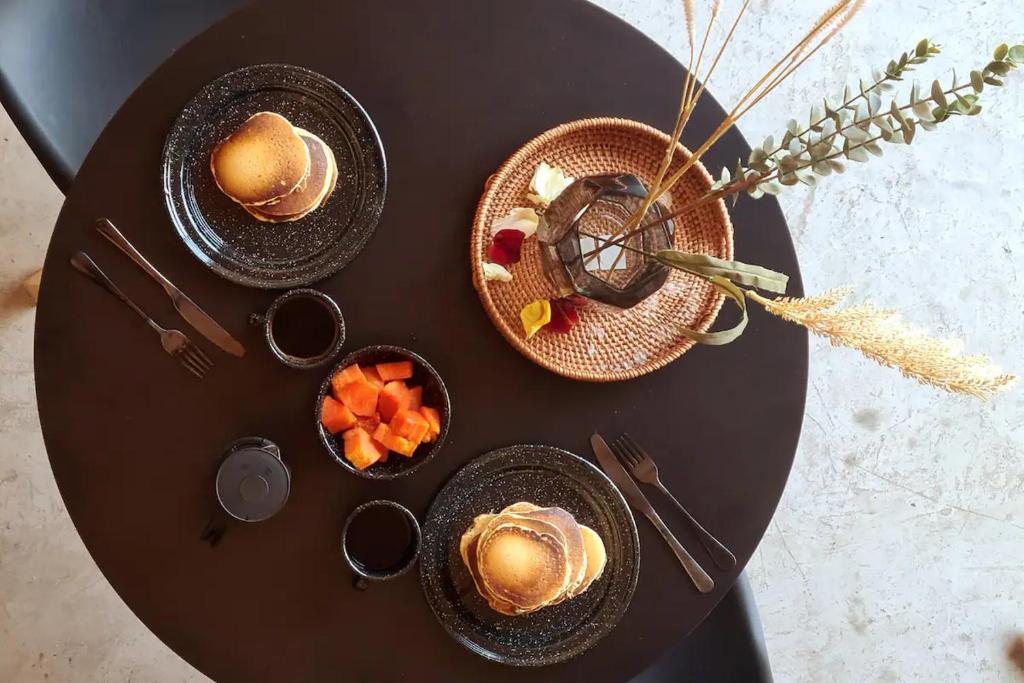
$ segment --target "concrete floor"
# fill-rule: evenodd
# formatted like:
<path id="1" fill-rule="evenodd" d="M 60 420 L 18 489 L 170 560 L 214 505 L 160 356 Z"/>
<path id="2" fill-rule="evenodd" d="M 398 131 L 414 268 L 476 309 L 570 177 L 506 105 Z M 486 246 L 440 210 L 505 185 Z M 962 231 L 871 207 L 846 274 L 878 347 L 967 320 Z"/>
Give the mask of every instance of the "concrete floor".
<path id="1" fill-rule="evenodd" d="M 916 385 L 849 352 L 812 343 L 811 383 L 803 437 L 785 497 L 748 571 L 758 597 L 774 670 L 779 681 L 1021 681 L 1006 653 L 1011 637 L 1024 629 L 1024 387 L 988 403 L 955 398 Z M 1019 349 L 1024 337 L 1020 276 L 1024 270 L 1024 77 L 1017 73 L 1003 90 L 984 95 L 986 110 L 980 117 L 955 122 L 905 148 L 887 148 L 885 157 L 823 181 L 816 190 L 794 188 L 782 197 L 810 292 L 845 284 L 938 333 L 963 339 L 968 349 L 989 354 L 1011 371 L 1024 372 Z M 145 630 L 100 575 L 66 515 L 46 461 L 35 408 L 31 358 L 33 310 L 19 283 L 40 264 L 61 199 L 4 113 L 0 112 L 0 480 L 0 681 L 196 681 L 205 680 Z M 935 1 L 871 4 L 846 32 L 741 124 L 751 139 L 780 133 L 788 117 L 804 117 L 808 104 L 885 62 L 926 35 L 946 47 L 927 74 L 942 75 L 983 65 L 995 42 L 1024 40 L 1024 19 L 1015 0 Z M 748 21 L 711 86 L 720 100 L 734 97 L 786 38 L 826 3 L 754 3 Z M 677 0 L 599 0 L 681 57 L 684 41 Z"/>

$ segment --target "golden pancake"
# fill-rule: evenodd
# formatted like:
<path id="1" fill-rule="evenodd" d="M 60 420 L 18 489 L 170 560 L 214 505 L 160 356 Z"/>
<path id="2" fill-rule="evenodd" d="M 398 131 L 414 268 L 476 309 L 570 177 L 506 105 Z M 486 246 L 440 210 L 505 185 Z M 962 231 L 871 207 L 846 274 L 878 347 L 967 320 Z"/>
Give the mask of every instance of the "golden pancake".
<path id="1" fill-rule="evenodd" d="M 534 510 L 518 513 L 509 513 L 523 518 L 538 519 L 554 525 L 562 534 L 565 540 L 565 549 L 568 556 L 570 581 L 563 595 L 556 599 L 556 603 L 575 594 L 578 588 L 583 583 L 587 564 L 587 560 L 580 526 L 572 515 L 563 509 L 558 507 L 540 508 L 533 506 Z"/>
<path id="2" fill-rule="evenodd" d="M 606 565 L 607 559 L 606 550 L 602 539 L 592 528 L 580 524 L 580 529 L 583 538 L 587 562 L 583 582 L 577 590 L 576 595 L 580 594 L 587 590 L 593 582 L 600 578 Z"/>
<path id="3" fill-rule="evenodd" d="M 305 186 L 272 203 L 256 206 L 243 206 L 252 215 L 260 221 L 277 223 L 298 220 L 324 204 L 334 189 L 338 173 L 333 151 L 318 137 L 302 129 L 295 129 L 307 146 L 310 156 L 310 170 Z"/>
<path id="4" fill-rule="evenodd" d="M 607 559 L 604 544 L 599 535 L 590 528 L 578 524 L 570 513 L 558 507 L 542 508 L 528 502 L 519 502 L 507 507 L 497 514 L 478 515 L 460 539 L 459 548 L 461 557 L 471 576 L 477 591 L 495 611 L 510 616 L 527 614 L 581 594 L 603 573 Z"/>
<path id="5" fill-rule="evenodd" d="M 233 133 L 216 145 L 211 154 L 210 165 L 214 178 L 221 191 L 237 203 L 257 206 L 274 202 L 304 186 L 311 164 L 310 154 L 306 143 L 283 116 L 270 112 L 259 112 L 248 119 Z"/>
<path id="6" fill-rule="evenodd" d="M 563 538 L 555 526 L 538 520 L 513 520 L 495 525 L 491 522 L 478 539 L 477 560 L 481 579 L 489 595 L 510 603 L 522 610 L 532 610 L 546 605 L 561 596 L 569 582 L 569 567 Z"/>

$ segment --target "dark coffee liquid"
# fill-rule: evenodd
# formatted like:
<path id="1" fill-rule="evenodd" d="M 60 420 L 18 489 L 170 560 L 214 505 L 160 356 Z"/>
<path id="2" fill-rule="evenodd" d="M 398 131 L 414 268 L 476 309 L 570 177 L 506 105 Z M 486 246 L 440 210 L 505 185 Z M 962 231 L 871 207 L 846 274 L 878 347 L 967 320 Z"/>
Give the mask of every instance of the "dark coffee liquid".
<path id="1" fill-rule="evenodd" d="M 298 296 L 284 302 L 277 310 L 273 318 L 271 330 L 275 344 L 286 354 L 298 358 L 315 358 L 328 351 L 334 339 L 336 331 L 336 322 L 330 311 L 319 300 L 304 296 Z"/>
<path id="2" fill-rule="evenodd" d="M 399 569 L 406 564 L 413 550 L 413 534 L 409 522 L 404 513 L 389 506 L 378 505 L 368 507 L 351 520 L 346 537 L 346 549 L 351 559 L 369 573 L 385 573 Z"/>

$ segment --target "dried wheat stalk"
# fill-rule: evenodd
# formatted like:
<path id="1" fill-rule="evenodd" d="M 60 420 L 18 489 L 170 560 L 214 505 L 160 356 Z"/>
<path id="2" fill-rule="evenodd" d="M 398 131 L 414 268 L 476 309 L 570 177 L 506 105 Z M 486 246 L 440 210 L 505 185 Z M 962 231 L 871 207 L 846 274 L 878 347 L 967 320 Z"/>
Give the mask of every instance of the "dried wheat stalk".
<path id="1" fill-rule="evenodd" d="M 1013 375 L 1004 373 L 984 355 L 961 355 L 958 342 L 931 338 L 908 326 L 895 311 L 878 308 L 870 304 L 835 308 L 848 293 L 844 290 L 834 290 L 816 297 L 768 299 L 752 291 L 746 291 L 747 297 L 763 306 L 769 313 L 802 326 L 812 332 L 829 340 L 833 345 L 853 348 L 882 365 L 898 369 L 904 376 L 946 391 L 985 399 L 1008 388 L 1017 378 Z"/>

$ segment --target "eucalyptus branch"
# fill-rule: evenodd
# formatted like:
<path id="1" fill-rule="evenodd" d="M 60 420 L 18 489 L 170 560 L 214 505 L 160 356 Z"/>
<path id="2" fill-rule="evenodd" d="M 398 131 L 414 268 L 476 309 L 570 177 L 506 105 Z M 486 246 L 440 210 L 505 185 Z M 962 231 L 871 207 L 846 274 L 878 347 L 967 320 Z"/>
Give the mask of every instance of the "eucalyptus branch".
<path id="1" fill-rule="evenodd" d="M 720 178 L 704 195 L 655 220 L 614 235 L 598 247 L 583 255 L 589 260 L 608 247 L 620 246 L 643 231 L 728 196 L 735 202 L 741 192 L 746 192 L 753 198 L 781 192 L 783 186 L 799 184 L 815 185 L 817 177 L 845 172 L 841 158 L 856 162 L 867 162 L 870 154 L 882 156 L 880 143 L 911 144 L 919 128 L 930 131 L 953 116 L 973 116 L 980 113 L 979 96 L 987 85 L 998 87 L 1003 85 L 1002 77 L 1024 63 L 1024 45 L 996 47 L 992 60 L 983 69 L 972 71 L 967 82 L 958 82 L 954 72 L 952 85 L 945 89 L 938 80 L 933 81 L 927 94 L 920 93 L 916 82 L 911 88 L 907 103 L 901 105 L 894 99 L 887 109 L 875 90 L 890 80 L 901 80 L 904 73 L 938 52 L 938 47 L 926 39 L 918 43 L 913 56 L 907 53 L 889 63 L 884 74 L 879 74 L 870 86 L 861 83 L 859 93 L 852 98 L 844 91 L 843 104 L 834 109 L 826 100 L 824 116 L 819 116 L 812 107 L 807 130 L 801 130 L 794 119 L 789 122 L 783 146 L 776 147 L 771 136 L 752 151 L 746 167 L 738 160 L 734 173 L 724 167 Z M 914 112 L 910 118 L 903 112 Z"/>

